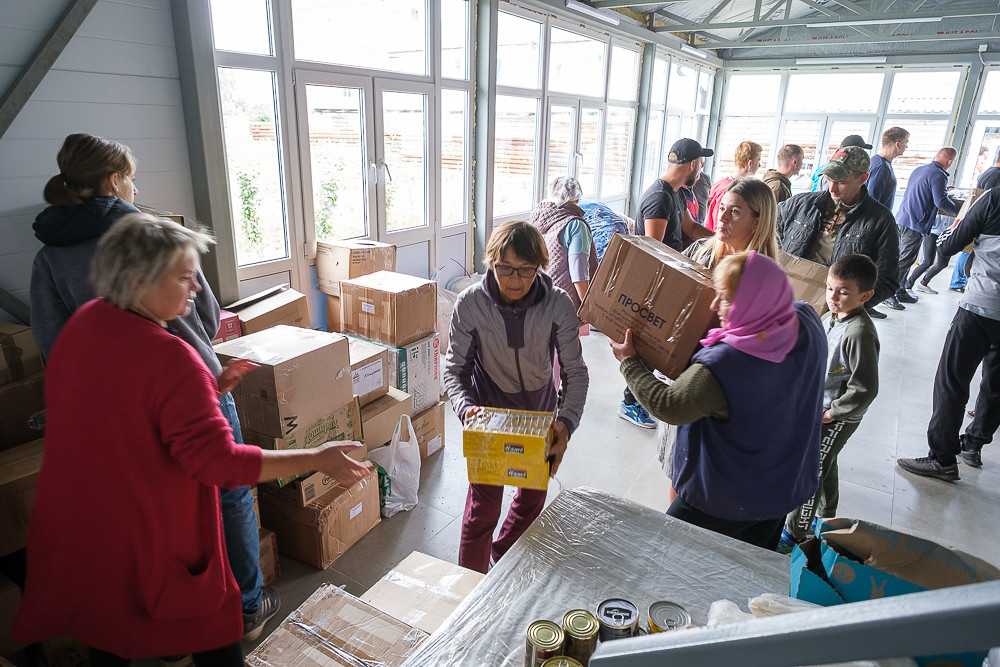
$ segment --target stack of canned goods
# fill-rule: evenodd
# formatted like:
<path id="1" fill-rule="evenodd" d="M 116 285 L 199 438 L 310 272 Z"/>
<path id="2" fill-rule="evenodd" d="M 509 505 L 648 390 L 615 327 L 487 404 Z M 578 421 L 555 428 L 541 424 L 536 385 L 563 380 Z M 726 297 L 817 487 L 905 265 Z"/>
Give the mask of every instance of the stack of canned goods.
<path id="1" fill-rule="evenodd" d="M 598 640 L 602 642 L 645 634 L 647 629 L 640 626 L 638 606 L 626 599 L 614 598 L 601 602 L 597 607 L 597 616 L 584 609 L 571 610 L 564 615 L 561 626 L 553 621 L 541 620 L 533 622 L 527 629 L 525 667 L 587 667 L 591 656 L 596 649 Z M 692 626 L 690 614 L 680 605 L 667 601 L 658 601 L 651 604 L 648 611 L 648 633 L 656 633 Z"/>

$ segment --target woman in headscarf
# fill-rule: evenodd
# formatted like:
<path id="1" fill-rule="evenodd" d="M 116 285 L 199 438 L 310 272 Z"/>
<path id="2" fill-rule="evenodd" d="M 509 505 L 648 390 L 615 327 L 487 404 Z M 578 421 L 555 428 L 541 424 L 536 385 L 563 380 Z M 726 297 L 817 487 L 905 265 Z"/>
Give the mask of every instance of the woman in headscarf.
<path id="1" fill-rule="evenodd" d="M 668 515 L 764 548 L 774 549 L 780 537 L 785 515 L 813 495 L 818 485 L 820 421 L 825 373 L 826 341 L 819 318 L 809 305 L 793 301 L 792 289 L 781 267 L 772 259 L 753 251 L 727 257 L 714 271 L 716 297 L 711 308 L 718 313 L 721 327 L 709 331 L 690 366 L 669 387 L 656 379 L 637 357 L 630 329 L 621 344 L 611 344 L 630 389 L 656 419 L 679 425 L 671 478 L 678 495 L 667 510 Z"/>

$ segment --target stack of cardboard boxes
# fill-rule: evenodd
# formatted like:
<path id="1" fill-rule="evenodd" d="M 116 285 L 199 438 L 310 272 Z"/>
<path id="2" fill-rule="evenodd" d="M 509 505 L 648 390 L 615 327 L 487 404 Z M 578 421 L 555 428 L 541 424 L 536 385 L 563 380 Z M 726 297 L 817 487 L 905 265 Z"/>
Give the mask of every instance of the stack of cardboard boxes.
<path id="1" fill-rule="evenodd" d="M 318 288 L 328 295 L 327 316 L 328 330 L 345 333 L 352 338 L 352 367 L 355 351 L 377 348 L 385 352 L 387 391 L 361 408 L 364 440 L 368 451 L 389 443 L 401 415 L 410 414 L 423 459 L 444 447 L 444 402 L 440 400 L 440 336 L 436 331 L 437 287 L 435 282 L 395 272 L 395 246 L 365 241 L 318 243 L 317 256 Z"/>
<path id="2" fill-rule="evenodd" d="M 0 451 L 21 445 L 41 437 L 41 431 L 44 427 L 44 362 L 29 327 L 23 325 L 0 322 Z"/>

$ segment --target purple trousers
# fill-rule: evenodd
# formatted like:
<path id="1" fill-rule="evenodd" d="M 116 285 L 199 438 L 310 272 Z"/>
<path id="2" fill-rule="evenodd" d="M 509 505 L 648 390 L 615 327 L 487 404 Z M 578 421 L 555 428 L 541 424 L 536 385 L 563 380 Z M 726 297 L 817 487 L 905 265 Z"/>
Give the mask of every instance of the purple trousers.
<path id="1" fill-rule="evenodd" d="M 540 514 L 546 501 L 547 491 L 518 488 L 497 540 L 493 541 L 493 534 L 500 516 L 504 487 L 479 484 L 470 484 L 464 513 L 459 554 L 459 565 L 483 573 L 488 572 L 491 555 L 497 562 Z"/>

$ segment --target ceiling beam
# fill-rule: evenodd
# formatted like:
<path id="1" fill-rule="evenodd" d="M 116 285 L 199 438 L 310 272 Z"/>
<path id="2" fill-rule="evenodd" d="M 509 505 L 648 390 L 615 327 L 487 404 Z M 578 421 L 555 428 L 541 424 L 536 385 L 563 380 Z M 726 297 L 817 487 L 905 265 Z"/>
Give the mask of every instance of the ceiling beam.
<path id="1" fill-rule="evenodd" d="M 800 1 L 818 11 L 831 17 L 839 18 L 840 16 L 838 13 L 829 9 L 823 5 L 813 1 L 814 0 L 800 0 Z"/>
<path id="2" fill-rule="evenodd" d="M 872 13 L 858 16 L 844 17 L 840 20 L 825 16 L 813 16 L 755 21 L 735 21 L 714 23 L 702 22 L 695 24 L 686 19 L 682 19 L 688 26 L 697 25 L 698 32 L 728 29 L 763 29 L 787 26 L 809 26 L 815 24 L 843 23 L 843 27 L 850 27 L 860 21 L 877 21 L 891 24 L 895 21 L 910 22 L 914 19 L 927 18 L 938 18 L 945 14 L 945 18 L 978 17 L 991 17 L 1000 14 L 1000 8 L 953 9 L 950 8 L 946 11 L 929 11 L 886 14 Z M 652 28 L 657 32 L 669 32 L 677 29 L 671 26 Z M 661 10 L 660 14 L 670 15 Z"/>
<path id="3" fill-rule="evenodd" d="M 699 45 L 691 45 L 697 48 L 722 49 L 771 48 L 782 48 L 802 46 L 818 46 L 826 43 L 839 45 L 852 44 L 883 44 L 886 38 L 880 34 L 873 37 L 859 35 L 851 37 L 839 37 L 835 39 L 804 39 L 794 40 L 776 39 L 772 41 L 751 41 L 721 40 Z M 936 34 L 897 36 L 892 37 L 893 43 L 944 42 L 942 41 L 1000 39 L 1000 32 L 995 31 L 971 34 Z M 800 57 L 809 57 L 804 54 Z"/>

